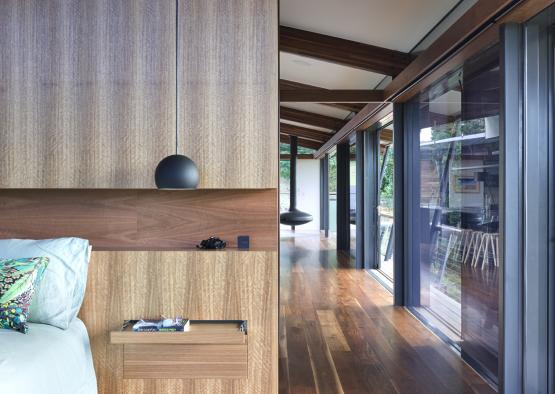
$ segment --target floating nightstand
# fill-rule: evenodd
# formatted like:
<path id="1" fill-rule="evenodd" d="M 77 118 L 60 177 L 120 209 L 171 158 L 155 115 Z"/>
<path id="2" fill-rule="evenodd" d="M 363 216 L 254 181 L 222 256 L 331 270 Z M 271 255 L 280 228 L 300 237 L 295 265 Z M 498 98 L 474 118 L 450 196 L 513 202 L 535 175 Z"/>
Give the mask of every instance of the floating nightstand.
<path id="1" fill-rule="evenodd" d="M 128 379 L 185 379 L 208 378 L 239 379 L 247 378 L 247 371 L 248 337 L 246 327 L 246 321 L 212 321 L 192 320 L 189 331 L 183 332 L 134 332 L 130 326 L 118 331 L 111 331 L 110 336 L 110 343 L 124 346 L 123 369 L 123 378 Z"/>

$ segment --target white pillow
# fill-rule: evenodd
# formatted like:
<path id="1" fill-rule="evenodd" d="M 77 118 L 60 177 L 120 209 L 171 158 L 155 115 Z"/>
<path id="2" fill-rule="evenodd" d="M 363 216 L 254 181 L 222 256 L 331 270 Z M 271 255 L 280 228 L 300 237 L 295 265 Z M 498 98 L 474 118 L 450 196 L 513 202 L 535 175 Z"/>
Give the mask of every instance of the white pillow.
<path id="1" fill-rule="evenodd" d="M 35 291 L 29 310 L 29 322 L 48 324 L 63 329 L 67 329 L 72 320 L 77 316 L 83 300 L 86 285 L 88 265 L 90 257 L 89 241 L 78 238 L 60 238 L 45 240 L 32 240 L 12 239 L 0 240 L 0 258 L 49 257 L 49 263 L 39 284 Z"/>

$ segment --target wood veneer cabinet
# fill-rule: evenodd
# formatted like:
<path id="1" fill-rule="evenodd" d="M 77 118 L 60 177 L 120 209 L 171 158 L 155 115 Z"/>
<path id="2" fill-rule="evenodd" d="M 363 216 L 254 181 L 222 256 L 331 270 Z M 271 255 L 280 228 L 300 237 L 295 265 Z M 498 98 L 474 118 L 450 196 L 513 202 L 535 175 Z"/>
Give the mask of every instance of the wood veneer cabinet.
<path id="1" fill-rule="evenodd" d="M 123 346 L 123 379 L 200 379 L 204 378 L 223 379 L 248 379 L 248 336 L 246 330 L 241 330 L 239 321 L 228 322 L 224 321 L 192 321 L 188 331 L 182 332 L 133 332 L 131 326 L 110 333 L 110 343 Z"/>
<path id="2" fill-rule="evenodd" d="M 200 165 L 200 188 L 276 188 L 278 184 L 278 140 L 279 136 L 278 91 L 278 0 L 185 0 L 180 2 L 180 33 L 181 37 L 183 66 L 180 70 L 181 89 L 179 98 L 183 116 L 181 120 L 181 132 L 184 137 L 184 152 Z"/>
<path id="3" fill-rule="evenodd" d="M 278 393 L 278 260 L 276 251 L 193 251 L 176 252 L 162 251 L 136 251 L 92 252 L 85 296 L 79 315 L 88 329 L 100 394 L 148 393 L 153 394 L 235 393 L 239 394 Z M 178 315 L 195 320 L 247 320 L 248 334 L 213 333 L 207 336 L 207 330 L 201 329 L 196 334 L 191 323 L 193 335 L 182 339 L 180 345 L 171 334 L 144 340 L 148 333 L 132 337 L 112 332 L 119 330 L 124 320 L 145 317 L 155 318 L 161 314 L 168 317 Z M 189 346 L 182 355 L 163 357 L 163 347 L 167 345 Z M 145 367 L 147 357 L 166 362 L 167 368 L 152 370 Z M 223 369 L 218 373 L 212 363 L 219 360 Z M 215 358 L 206 353 L 200 359 L 204 345 Z M 177 364 L 196 363 L 197 367 Z M 238 362 L 242 365 L 223 365 Z"/>
<path id="4" fill-rule="evenodd" d="M 154 187 L 153 173 L 157 162 L 175 149 L 174 122 L 175 79 L 174 44 L 175 31 L 171 23 L 175 8 L 171 1 L 129 0 L 100 0 L 88 1 L 48 0 L 10 1 L 0 1 L 0 132 L 0 188 L 143 188 Z"/>
<path id="5" fill-rule="evenodd" d="M 175 152 L 175 12 L 175 0 L 2 0 L 0 6 L 0 188 L 154 188 L 154 169 L 162 158 Z M 201 169 L 201 188 L 273 188 L 277 186 L 278 123 L 277 28 L 277 0 L 180 0 L 179 127 L 181 131 L 179 151 L 192 157 Z"/>

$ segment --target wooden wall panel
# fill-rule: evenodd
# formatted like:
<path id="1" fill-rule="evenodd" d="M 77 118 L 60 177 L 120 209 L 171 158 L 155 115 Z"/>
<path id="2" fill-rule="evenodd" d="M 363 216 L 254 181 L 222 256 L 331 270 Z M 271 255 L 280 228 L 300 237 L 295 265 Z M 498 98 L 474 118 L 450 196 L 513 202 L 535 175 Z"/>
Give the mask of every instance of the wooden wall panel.
<path id="1" fill-rule="evenodd" d="M 164 157 L 175 152 L 175 2 L 170 0 L 0 0 L 0 171 L 0 188 L 154 188 L 154 173 L 157 163 Z M 275 188 L 278 184 L 278 29 L 277 0 L 227 0 L 223 1 L 181 0 L 180 5 L 180 52 L 179 151 L 192 157 L 198 165 L 201 173 L 200 188 Z"/>
<path id="2" fill-rule="evenodd" d="M 65 236 L 77 236 L 88 239 L 95 249 L 112 250 L 186 249 L 193 248 L 203 239 L 215 235 L 229 242 L 229 246 L 234 247 L 238 235 L 251 235 L 251 249 L 278 250 L 278 195 L 276 189 L 254 190 L 197 190 L 193 191 L 131 190 L 66 190 L 26 189 L 22 190 L 0 190 L 0 238 L 49 238 Z"/>
<path id="3" fill-rule="evenodd" d="M 99 393 L 117 394 L 122 393 L 186 393 L 190 394 L 199 393 L 277 393 L 277 347 L 278 267 L 277 252 L 250 252 L 228 251 L 200 252 L 93 252 L 89 269 L 87 289 L 80 316 L 88 328 L 99 386 Z M 199 380 L 139 380 L 123 379 L 123 346 L 109 344 L 109 331 L 118 329 L 124 319 L 144 317 L 156 317 L 161 314 L 168 316 L 182 315 L 194 319 L 248 319 L 248 380 L 203 379 Z"/>
<path id="4" fill-rule="evenodd" d="M 160 159 L 175 151 L 175 61 L 175 2 L 162 0 L 2 0 L 0 7 L 0 188 L 154 188 L 154 170 Z"/>
<path id="5" fill-rule="evenodd" d="M 200 188 L 275 188 L 278 184 L 278 0 L 221 0 L 217 1 L 195 0 L 181 0 L 180 5 L 180 43 L 181 52 L 179 104 L 183 115 L 180 121 L 182 139 L 181 150 L 199 164 L 201 176 Z"/>

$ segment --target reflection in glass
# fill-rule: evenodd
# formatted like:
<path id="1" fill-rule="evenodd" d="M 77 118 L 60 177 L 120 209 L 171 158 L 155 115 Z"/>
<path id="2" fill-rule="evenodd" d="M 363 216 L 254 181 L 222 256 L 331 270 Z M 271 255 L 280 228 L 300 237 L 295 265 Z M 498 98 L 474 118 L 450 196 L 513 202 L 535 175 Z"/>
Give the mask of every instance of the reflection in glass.
<path id="1" fill-rule="evenodd" d="M 419 160 L 420 164 L 420 306 L 427 319 L 453 341 L 460 345 L 462 355 L 493 381 L 497 382 L 498 339 L 499 335 L 498 316 L 499 230 L 499 84 L 498 50 L 493 48 L 468 63 L 421 95 L 420 102 Z"/>

